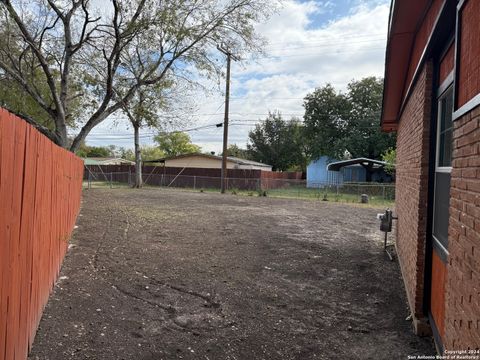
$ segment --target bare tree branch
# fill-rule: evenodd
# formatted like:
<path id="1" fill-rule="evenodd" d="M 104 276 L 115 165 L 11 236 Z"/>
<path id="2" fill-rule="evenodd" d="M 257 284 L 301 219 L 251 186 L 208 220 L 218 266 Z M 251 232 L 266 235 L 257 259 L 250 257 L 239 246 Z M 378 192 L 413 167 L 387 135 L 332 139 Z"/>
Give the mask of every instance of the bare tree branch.
<path id="1" fill-rule="evenodd" d="M 9 106 L 4 106 L 5 109 L 11 113 L 21 118 L 31 125 L 36 129 L 55 143 L 58 143 L 59 141 L 56 134 L 46 127 L 41 125 L 36 121 L 29 116 L 12 110 L 7 107 Z"/>
<path id="2" fill-rule="evenodd" d="M 80 118 L 76 122 L 82 125 L 70 148 L 74 152 L 92 129 L 118 110 L 128 111 L 128 107 L 137 102 L 139 92 L 155 91 L 168 86 L 172 79 L 185 79 L 187 84 L 195 70 L 217 75 L 218 68 L 211 58 L 217 42 L 225 41 L 251 48 L 256 38 L 253 25 L 261 16 L 269 11 L 271 1 L 263 0 L 168 0 L 111 0 L 108 15 L 93 16 L 89 0 L 58 1 L 54 0 L 30 0 L 42 11 L 37 14 L 29 13 L 35 6 L 20 9 L 13 0 L 0 0 L 0 7 L 6 21 L 0 24 L 0 32 L 6 32 L 0 42 L 8 44 L 6 49 L 0 47 L 0 68 L 26 91 L 42 110 L 47 111 L 55 126 L 55 140 L 62 146 L 67 146 L 67 121 L 76 113 Z M 76 106 L 83 111 L 76 111 Z"/>
<path id="3" fill-rule="evenodd" d="M 30 46 L 34 52 L 40 63 L 45 74 L 50 91 L 56 107 L 55 112 L 63 112 L 60 100 L 56 90 L 56 87 L 54 79 L 47 61 L 44 57 L 41 51 L 35 44 L 34 40 L 12 5 L 10 0 L 1 0 L 1 3 L 3 3 L 15 22 L 18 26 L 25 40 Z M 63 126 L 58 120 L 58 118 L 55 118 L 56 126 Z"/>

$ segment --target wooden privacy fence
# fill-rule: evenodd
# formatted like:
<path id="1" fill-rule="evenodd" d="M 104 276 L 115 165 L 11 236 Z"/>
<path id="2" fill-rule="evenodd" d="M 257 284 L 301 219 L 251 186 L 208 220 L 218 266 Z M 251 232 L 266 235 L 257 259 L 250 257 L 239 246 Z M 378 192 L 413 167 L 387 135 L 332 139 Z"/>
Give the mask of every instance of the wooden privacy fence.
<path id="1" fill-rule="evenodd" d="M 19 118 L 0 108 L 0 360 L 26 359 L 45 305 L 57 276 L 80 208 L 83 171 L 83 162 L 73 154 L 57 146 L 31 126 Z"/>

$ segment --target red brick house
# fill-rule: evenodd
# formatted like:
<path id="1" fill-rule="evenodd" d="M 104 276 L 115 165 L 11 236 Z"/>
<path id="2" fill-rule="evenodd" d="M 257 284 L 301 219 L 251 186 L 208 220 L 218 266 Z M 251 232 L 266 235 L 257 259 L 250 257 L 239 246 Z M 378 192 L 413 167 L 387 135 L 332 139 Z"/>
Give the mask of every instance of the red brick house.
<path id="1" fill-rule="evenodd" d="M 396 173 L 397 179 L 396 210 L 398 217 L 396 247 L 416 332 L 420 334 L 433 333 L 439 351 L 480 349 L 480 0 L 392 0 L 386 58 L 384 101 L 382 113 L 382 127 L 384 131 L 396 131 L 398 136 Z"/>

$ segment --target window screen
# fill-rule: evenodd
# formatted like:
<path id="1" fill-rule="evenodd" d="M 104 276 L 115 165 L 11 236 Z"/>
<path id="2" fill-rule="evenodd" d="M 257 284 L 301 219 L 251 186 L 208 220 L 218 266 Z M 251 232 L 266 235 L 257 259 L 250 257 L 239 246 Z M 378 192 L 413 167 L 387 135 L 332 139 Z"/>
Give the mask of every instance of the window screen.
<path id="1" fill-rule="evenodd" d="M 445 173 L 437 172 L 435 179 L 435 190 L 434 210 L 433 233 L 434 237 L 442 244 L 445 249 L 448 249 L 448 229 L 449 221 L 450 177 L 450 173 Z"/>

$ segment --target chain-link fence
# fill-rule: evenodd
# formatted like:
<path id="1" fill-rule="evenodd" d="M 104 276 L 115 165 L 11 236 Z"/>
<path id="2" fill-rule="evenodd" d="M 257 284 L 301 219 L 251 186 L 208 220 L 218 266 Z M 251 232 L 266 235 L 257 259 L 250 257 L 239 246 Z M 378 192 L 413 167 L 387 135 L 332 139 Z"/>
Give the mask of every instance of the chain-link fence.
<path id="1" fill-rule="evenodd" d="M 143 186 L 159 186 L 175 188 L 184 188 L 196 190 L 209 190 L 220 189 L 221 185 L 221 178 L 216 177 L 172 175 L 166 174 L 142 174 Z M 103 188 L 107 187 L 112 188 L 126 187 L 133 186 L 135 179 L 135 174 L 130 172 L 116 172 L 112 173 L 104 172 L 88 172 L 84 181 L 84 187 L 89 188 Z M 261 179 L 243 178 L 226 178 L 226 189 L 231 190 L 246 190 L 255 191 L 261 188 Z"/>
<path id="2" fill-rule="evenodd" d="M 358 202 L 365 201 L 382 204 L 394 202 L 395 198 L 395 185 L 390 183 L 341 183 L 337 184 L 327 183 L 308 183 L 304 180 L 260 178 L 225 178 L 225 187 L 228 192 L 237 194 L 292 198 L 307 198 L 327 201 L 346 202 Z M 144 186 L 178 188 L 199 191 L 218 191 L 221 187 L 221 179 L 217 177 L 158 174 L 142 174 Z M 86 176 L 83 186 L 89 189 L 96 188 L 117 188 L 134 186 L 135 174 L 130 172 L 90 172 Z"/>

